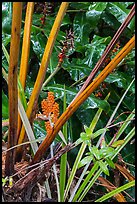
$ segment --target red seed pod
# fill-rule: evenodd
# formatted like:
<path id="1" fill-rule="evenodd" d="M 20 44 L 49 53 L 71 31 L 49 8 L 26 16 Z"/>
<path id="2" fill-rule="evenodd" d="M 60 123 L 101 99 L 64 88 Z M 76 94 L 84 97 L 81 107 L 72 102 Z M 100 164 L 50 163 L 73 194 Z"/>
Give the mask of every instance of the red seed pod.
<path id="1" fill-rule="evenodd" d="M 67 57 L 66 56 L 65 54 L 61 52 L 60 54 L 59 52 L 58 59 L 59 57 L 59 62 L 63 62 L 63 58 Z"/>
<path id="2" fill-rule="evenodd" d="M 102 97 L 102 93 L 100 92 L 98 92 L 98 96 L 101 97 Z"/>

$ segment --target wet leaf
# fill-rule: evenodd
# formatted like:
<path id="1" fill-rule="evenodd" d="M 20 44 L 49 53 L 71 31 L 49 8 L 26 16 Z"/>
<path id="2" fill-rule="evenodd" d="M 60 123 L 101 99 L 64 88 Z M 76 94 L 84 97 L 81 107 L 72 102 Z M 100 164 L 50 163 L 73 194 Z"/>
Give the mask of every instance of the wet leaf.
<path id="1" fill-rule="evenodd" d="M 11 30 L 12 16 L 12 2 L 3 2 L 2 5 L 2 31 L 7 34 L 11 34 Z"/>
<path id="2" fill-rule="evenodd" d="M 117 20 L 121 23 L 123 23 L 123 22 L 127 16 L 129 12 L 129 9 L 126 9 L 126 4 L 123 2 L 109 2 L 108 6 L 107 8 L 112 15 L 114 15 Z"/>
<path id="3" fill-rule="evenodd" d="M 106 47 L 110 41 L 111 39 L 111 37 L 107 37 L 103 38 L 99 36 L 95 35 L 94 35 L 92 40 L 91 43 L 92 44 L 89 44 L 85 45 L 86 50 L 85 55 L 85 59 L 84 57 L 83 63 L 87 65 L 93 69 L 95 65 L 99 59 L 102 55 Z"/>
<path id="4" fill-rule="evenodd" d="M 105 9 L 108 3 L 106 2 L 94 2 L 94 4 L 93 4 L 89 7 L 89 11 L 86 12 L 86 16 L 90 23 L 92 27 L 92 29 L 96 27 L 100 19 L 102 13 Z"/>
<path id="5" fill-rule="evenodd" d="M 76 46 L 80 45 L 84 45 L 88 43 L 88 38 L 90 33 L 92 29 L 91 25 L 87 22 L 87 21 L 85 13 L 81 13 L 81 15 L 78 14 L 80 13 L 76 14 L 73 25 L 73 29 L 75 38 L 75 44 Z"/>

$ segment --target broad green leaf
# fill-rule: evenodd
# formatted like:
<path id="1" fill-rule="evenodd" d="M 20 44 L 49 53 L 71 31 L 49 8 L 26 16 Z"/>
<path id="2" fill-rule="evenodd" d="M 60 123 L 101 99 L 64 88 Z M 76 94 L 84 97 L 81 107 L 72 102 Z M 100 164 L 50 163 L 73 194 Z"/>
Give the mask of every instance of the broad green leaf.
<path id="1" fill-rule="evenodd" d="M 109 2 L 94 2 L 94 3 L 90 5 L 89 10 L 96 9 L 94 10 L 100 11 L 104 11 L 108 3 Z"/>
<path id="2" fill-rule="evenodd" d="M 40 32 L 35 35 L 34 33 L 31 37 L 31 41 L 33 45 L 33 49 L 35 53 L 39 59 L 41 61 L 45 48 L 46 42 L 47 40 L 45 36 L 43 36 Z"/>
<path id="3" fill-rule="evenodd" d="M 81 14 L 80 16 L 78 12 L 75 16 L 73 24 L 73 28 L 75 39 L 75 44 L 76 46 L 81 45 L 87 44 L 89 39 L 88 40 L 89 36 L 89 35 L 92 29 L 91 25 L 87 21 L 85 13 L 81 13 Z"/>
<path id="4" fill-rule="evenodd" d="M 127 16 L 130 10 L 128 9 L 126 9 L 126 4 L 123 2 L 109 2 L 108 6 L 107 8 L 112 15 L 114 15 L 117 20 L 121 23 L 123 23 L 123 22 Z"/>
<path id="5" fill-rule="evenodd" d="M 106 164 L 102 161 L 98 161 L 98 163 L 101 169 L 105 174 L 109 176 L 109 171 Z"/>
<path id="6" fill-rule="evenodd" d="M 71 64 L 70 62 L 66 63 L 66 61 L 63 65 L 63 68 L 68 71 L 70 75 L 73 80 L 77 81 L 82 78 L 82 77 L 87 76 L 90 74 L 91 70 L 91 68 L 87 65 L 82 62 L 83 61 L 78 58 L 78 59 L 73 58 L 75 59 L 72 59 Z"/>
<path id="7" fill-rule="evenodd" d="M 2 31 L 7 34 L 11 34 L 11 30 L 12 16 L 12 2 L 2 2 Z"/>
<path id="8" fill-rule="evenodd" d="M 96 27 L 101 17 L 102 12 L 104 11 L 107 5 L 107 2 L 94 2 L 94 4 L 93 4 L 89 7 L 89 11 L 86 12 L 86 16 L 89 21 L 92 28 L 92 29 Z"/>
<path id="9" fill-rule="evenodd" d="M 76 11 L 80 12 L 81 10 L 87 10 L 92 3 L 92 2 L 70 2 L 70 7 L 72 9 L 73 8 L 73 9 L 78 9 Z M 78 11 L 79 10 L 79 11 Z"/>
<path id="10" fill-rule="evenodd" d="M 129 85 L 130 84 L 132 79 L 131 76 L 129 76 L 125 73 L 118 71 L 116 72 L 114 72 L 109 75 L 105 80 L 106 82 L 111 83 L 116 83 L 116 85 L 120 88 L 124 88 L 126 90 Z M 135 84 L 134 82 L 130 89 L 134 94 L 135 88 Z"/>
<path id="11" fill-rule="evenodd" d="M 84 46 L 86 50 L 85 55 L 85 59 L 84 57 L 83 63 L 87 65 L 93 69 L 99 59 L 102 55 L 106 47 L 109 43 L 111 39 L 111 37 L 103 37 L 105 38 L 95 35 L 94 35 L 92 40 L 91 43 L 92 44 L 87 44 Z"/>

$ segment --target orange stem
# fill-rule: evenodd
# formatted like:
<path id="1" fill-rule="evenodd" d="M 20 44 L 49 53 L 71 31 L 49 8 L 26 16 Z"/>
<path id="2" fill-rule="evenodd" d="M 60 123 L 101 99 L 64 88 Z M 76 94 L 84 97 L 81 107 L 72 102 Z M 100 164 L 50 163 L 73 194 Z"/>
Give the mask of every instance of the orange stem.
<path id="1" fill-rule="evenodd" d="M 59 10 L 52 28 L 47 42 L 43 56 L 40 67 L 37 78 L 35 83 L 34 88 L 30 97 L 29 103 L 28 106 L 26 113 L 29 119 L 30 119 L 32 113 L 36 103 L 37 103 L 38 97 L 41 90 L 42 85 L 45 78 L 46 71 L 48 66 L 48 64 L 56 38 L 61 24 L 64 16 L 65 14 L 69 3 L 67 2 L 62 2 L 62 3 Z M 25 129 L 23 125 L 20 134 L 20 136 L 18 142 L 18 144 L 21 144 L 24 139 L 25 133 Z M 21 150 L 21 147 L 17 148 L 18 154 Z"/>
<path id="2" fill-rule="evenodd" d="M 9 129 L 8 140 L 8 144 L 7 148 L 9 148 L 15 146 L 17 142 L 17 134 L 18 106 L 18 96 L 17 81 L 18 61 L 19 54 L 20 40 L 21 25 L 22 15 L 22 3 L 20 2 L 13 2 L 13 6 L 12 23 L 11 37 L 10 52 L 9 68 L 8 79 L 8 86 L 9 106 Z M 14 171 L 15 155 L 15 151 L 14 149 L 6 153 L 5 173 L 7 176 L 12 175 L 13 171 Z"/>
<path id="3" fill-rule="evenodd" d="M 30 40 L 31 30 L 32 22 L 32 18 L 34 7 L 34 2 L 28 2 L 27 7 L 25 22 L 24 31 L 23 43 L 22 48 L 22 52 L 20 68 L 19 76 L 21 84 L 23 88 L 24 89 L 25 89 L 26 79 L 28 67 L 29 54 L 30 50 Z M 22 122 L 21 121 L 20 115 L 18 113 L 18 128 L 17 135 L 19 138 L 19 135 L 21 127 Z"/>
<path id="4" fill-rule="evenodd" d="M 123 48 L 102 71 L 93 81 L 80 95 L 76 98 L 66 110 L 60 117 L 55 124 L 52 130 L 52 133 L 47 135 L 44 141 L 40 145 L 38 150 L 34 156 L 32 163 L 36 163 L 36 162 L 40 161 L 40 160 L 47 149 L 50 145 L 61 128 L 65 123 L 78 108 L 91 94 L 105 79 L 115 68 L 119 63 L 132 49 L 135 45 L 135 36 L 133 36 L 129 41 Z"/>

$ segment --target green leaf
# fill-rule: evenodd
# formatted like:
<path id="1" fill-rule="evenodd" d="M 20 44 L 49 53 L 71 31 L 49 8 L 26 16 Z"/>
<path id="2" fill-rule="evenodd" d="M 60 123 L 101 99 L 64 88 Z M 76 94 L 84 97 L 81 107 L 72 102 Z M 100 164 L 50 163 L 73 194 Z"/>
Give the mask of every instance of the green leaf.
<path id="1" fill-rule="evenodd" d="M 111 37 L 103 37 L 105 38 L 95 35 L 94 35 L 92 40 L 91 43 L 92 44 L 85 44 L 85 46 L 84 46 L 86 50 L 85 55 L 85 59 L 84 57 L 83 63 L 89 66 L 90 67 L 94 68 L 95 65 L 102 55 L 106 47 L 110 41 L 111 39 Z"/>
<path id="2" fill-rule="evenodd" d="M 91 149 L 92 153 L 98 161 L 100 158 L 100 152 L 96 146 L 93 146 Z"/>
<path id="3" fill-rule="evenodd" d="M 89 156 L 84 157 L 80 162 L 79 161 L 78 168 L 82 168 L 80 167 L 84 166 L 89 163 L 93 160 L 93 156 L 91 155 Z"/>
<path id="4" fill-rule="evenodd" d="M 100 198 L 95 201 L 96 202 L 102 202 L 108 199 L 109 198 L 113 197 L 114 196 L 119 193 L 120 193 L 125 190 L 127 190 L 127 189 L 132 187 L 135 186 L 135 180 L 132 181 L 127 183 L 126 184 L 119 187 L 114 190 L 113 190 L 110 192 L 106 194 Z M 132 201 L 133 203 L 133 200 Z"/>
<path id="5" fill-rule="evenodd" d="M 112 15 L 114 15 L 117 20 L 121 23 L 123 23 L 123 22 L 127 16 L 129 12 L 129 9 L 126 9 L 126 4 L 123 2 L 109 2 L 108 6 L 107 8 Z"/>
<path id="6" fill-rule="evenodd" d="M 116 147 L 122 145 L 124 142 L 124 140 L 119 140 L 112 143 L 114 144 L 110 145 L 115 148 Z"/>
<path id="7" fill-rule="evenodd" d="M 92 134 L 92 139 L 94 139 L 100 135 L 105 131 L 109 131 L 109 129 L 105 128 L 103 128 L 96 131 L 96 132 Z"/>
<path id="8" fill-rule="evenodd" d="M 105 148 L 101 148 L 100 151 L 103 156 L 103 157 L 107 158 L 113 156 L 115 153 L 115 149 L 111 147 L 103 147 Z"/>
<path id="9" fill-rule="evenodd" d="M 100 19 L 102 13 L 105 9 L 108 3 L 106 2 L 95 2 L 97 3 L 93 2 L 95 3 L 93 4 L 89 7 L 89 11 L 87 13 L 86 11 L 86 16 L 90 23 L 92 28 L 95 28 L 97 25 Z"/>
<path id="10" fill-rule="evenodd" d="M 83 142 L 84 141 L 80 138 L 76 140 L 75 143 L 76 146 Z"/>
<path id="11" fill-rule="evenodd" d="M 106 164 L 102 161 L 98 161 L 99 165 L 101 169 L 105 174 L 109 176 L 109 171 Z"/>
<path id="12" fill-rule="evenodd" d="M 115 165 L 111 159 L 107 158 L 106 161 L 110 167 L 115 168 Z"/>
<path id="13" fill-rule="evenodd" d="M 105 80 L 105 82 L 111 83 L 115 83 L 119 88 L 124 88 L 126 90 L 129 85 L 130 84 L 132 79 L 131 76 L 130 76 L 125 73 L 118 71 L 116 72 L 114 72 L 109 75 Z M 134 84 L 135 86 L 134 82 L 133 85 L 132 85 L 130 90 L 134 91 Z"/>
<path id="14" fill-rule="evenodd" d="M 36 34 L 33 34 L 31 37 L 32 47 L 35 53 L 39 59 L 41 61 L 45 48 L 46 43 L 47 39 L 44 35 L 40 34 L 42 33 L 40 32 Z"/>
<path id="15" fill-rule="evenodd" d="M 87 135 L 90 136 L 92 133 L 91 128 L 90 128 L 85 125 L 84 124 L 84 128 Z"/>
<path id="16" fill-rule="evenodd" d="M 75 39 L 75 44 L 76 46 L 80 45 L 84 45 L 88 43 L 88 38 L 90 33 L 92 29 L 91 25 L 87 21 L 85 13 L 81 13 L 81 14 L 80 16 L 78 12 L 75 16 L 73 24 L 73 28 Z"/>
<path id="17" fill-rule="evenodd" d="M 77 11 L 80 12 L 80 9 L 85 10 L 87 10 L 91 4 L 93 2 L 70 2 L 70 8 L 77 9 Z M 79 8 L 79 11 L 78 10 Z"/>
<path id="18" fill-rule="evenodd" d="M 11 30 L 12 18 L 12 2 L 2 2 L 2 31 L 7 34 L 11 34 Z"/>
<path id="19" fill-rule="evenodd" d="M 82 62 L 83 61 L 78 59 L 80 58 L 76 59 L 74 58 L 71 63 L 68 62 L 67 64 L 66 62 L 62 65 L 64 65 L 63 68 L 68 71 L 70 75 L 73 80 L 77 81 L 82 78 L 82 77 L 87 76 L 90 74 L 91 70 L 91 68 L 87 65 L 86 65 Z"/>
<path id="20" fill-rule="evenodd" d="M 9 112 L 8 103 L 8 99 L 6 95 L 4 93 L 2 89 L 2 116 L 5 120 L 6 119 L 9 117 Z"/>
<path id="21" fill-rule="evenodd" d="M 80 136 L 83 142 L 84 141 L 89 140 L 90 139 L 88 135 L 86 133 L 82 132 L 80 135 Z"/>

